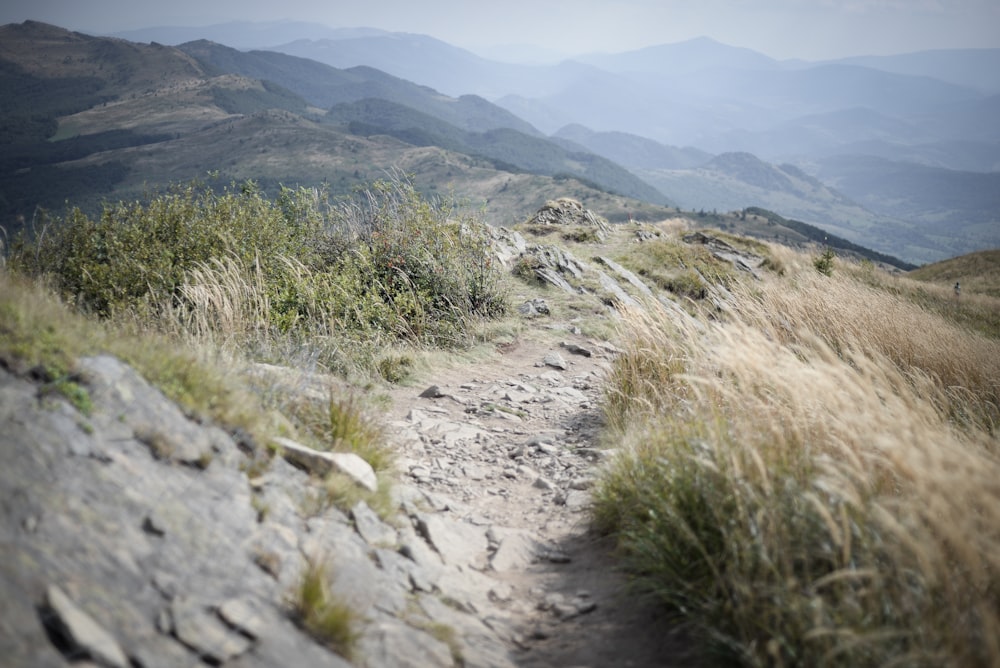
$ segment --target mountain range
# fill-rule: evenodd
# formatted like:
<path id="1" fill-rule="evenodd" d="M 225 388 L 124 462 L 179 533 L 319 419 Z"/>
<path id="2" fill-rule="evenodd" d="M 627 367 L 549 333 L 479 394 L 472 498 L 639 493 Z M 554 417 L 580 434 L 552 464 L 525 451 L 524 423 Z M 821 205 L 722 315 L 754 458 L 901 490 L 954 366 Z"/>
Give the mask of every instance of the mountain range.
<path id="1" fill-rule="evenodd" d="M 221 180 L 252 178 L 267 186 L 324 184 L 337 194 L 395 168 L 411 173 L 421 189 L 458 193 L 502 224 L 520 219 L 558 188 L 622 219 L 640 212 L 665 216 L 665 206 L 724 211 L 760 207 L 819 226 L 856 243 L 918 264 L 1000 244 L 1000 74 L 1000 50 L 971 50 L 822 63 L 785 62 L 704 39 L 616 54 L 590 55 L 549 65 L 527 65 L 491 60 L 428 37 L 367 29 L 333 30 L 307 24 L 228 24 L 202 29 L 153 29 L 112 38 L 88 36 L 35 22 L 0 27 L 0 141 L 7 145 L 0 161 L 0 203 L 8 229 L 32 217 L 36 203 L 53 209 L 67 200 L 89 202 L 214 173 Z"/>

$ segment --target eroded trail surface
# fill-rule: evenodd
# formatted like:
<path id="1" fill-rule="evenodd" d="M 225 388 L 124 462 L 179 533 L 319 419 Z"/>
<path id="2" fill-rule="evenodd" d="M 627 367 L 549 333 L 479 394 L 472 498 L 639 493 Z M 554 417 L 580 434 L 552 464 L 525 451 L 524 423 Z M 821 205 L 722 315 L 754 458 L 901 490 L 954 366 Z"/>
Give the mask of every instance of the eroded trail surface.
<path id="1" fill-rule="evenodd" d="M 616 348 L 610 344 L 593 341 L 567 331 L 563 340 L 532 336 L 509 346 L 488 362 L 445 370 L 428 378 L 433 385 L 395 390 L 389 420 L 398 445 L 403 505 L 420 537 L 438 554 L 412 556 L 426 570 L 440 574 L 436 583 L 444 609 L 423 608 L 438 623 L 451 625 L 466 665 L 569 666 L 658 666 L 693 665 L 682 638 L 663 632 L 654 607 L 628 592 L 626 579 L 610 554 L 611 544 L 590 530 L 588 510 L 596 470 L 611 452 L 597 448 L 602 381 Z"/>

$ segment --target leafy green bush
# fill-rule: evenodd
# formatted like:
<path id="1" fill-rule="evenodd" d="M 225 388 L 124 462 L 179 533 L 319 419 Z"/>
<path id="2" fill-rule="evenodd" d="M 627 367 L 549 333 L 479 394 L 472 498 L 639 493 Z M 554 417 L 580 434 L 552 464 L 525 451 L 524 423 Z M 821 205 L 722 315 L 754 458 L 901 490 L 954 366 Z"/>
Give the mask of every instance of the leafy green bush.
<path id="1" fill-rule="evenodd" d="M 813 266 L 818 272 L 826 276 L 831 276 L 833 272 L 834 259 L 836 256 L 835 252 L 830 248 L 826 248 L 821 255 L 813 259 Z"/>
<path id="2" fill-rule="evenodd" d="M 123 202 L 105 206 L 99 219 L 93 221 L 77 208 L 39 232 L 32 243 L 21 238 L 13 250 L 13 267 L 35 274 L 52 274 L 59 289 L 86 309 L 102 316 L 179 299 L 188 270 L 211 259 L 233 256 L 248 264 L 258 260 L 271 272 L 281 256 L 305 257 L 310 253 L 320 219 L 316 217 L 296 217 L 288 214 L 309 211 L 302 206 L 281 205 L 284 200 L 295 201 L 308 196 L 309 191 L 283 191 L 278 204 L 269 201 L 252 183 L 220 194 L 194 184 L 176 188 L 147 202 Z"/>
<path id="3" fill-rule="evenodd" d="M 379 181 L 353 199 L 333 204 L 316 190 L 282 188 L 276 200 L 268 199 L 252 182 L 217 193 L 198 185 L 181 186 L 147 201 L 106 205 L 99 219 L 93 221 L 77 209 L 37 233 L 33 241 L 21 236 L 12 249 L 11 266 L 29 274 L 50 274 L 56 287 L 83 308 L 101 316 L 127 315 L 153 327 L 162 327 L 170 314 L 173 328 L 199 336 L 210 334 L 228 339 L 279 335 L 301 340 L 339 339 L 376 342 L 399 339 L 416 343 L 452 346 L 468 343 L 475 319 L 500 316 L 508 309 L 500 271 L 494 266 L 485 227 L 474 219 L 453 220 L 450 207 L 427 201 L 406 181 Z"/>

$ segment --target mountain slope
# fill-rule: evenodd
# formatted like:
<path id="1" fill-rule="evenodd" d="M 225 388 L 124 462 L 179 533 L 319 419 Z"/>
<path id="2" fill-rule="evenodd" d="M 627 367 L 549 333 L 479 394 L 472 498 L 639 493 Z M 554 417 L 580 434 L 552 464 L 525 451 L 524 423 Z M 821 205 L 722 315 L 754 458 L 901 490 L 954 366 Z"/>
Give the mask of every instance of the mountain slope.
<path id="1" fill-rule="evenodd" d="M 76 34 L 50 25 L 29 23 L 0 27 L 0 84 L 0 128 L 0 223 L 9 234 L 45 219 L 36 208 L 58 209 L 70 202 L 94 213 L 104 199 L 135 199 L 170 184 L 205 178 L 208 173 L 219 186 L 250 179 L 274 193 L 280 185 L 325 186 L 334 196 L 398 169 L 413 175 L 415 184 L 427 192 L 451 192 L 480 209 L 489 201 L 486 216 L 491 223 L 510 224 L 538 209 L 555 191 L 602 207 L 612 217 L 638 211 L 664 211 L 650 204 L 604 192 L 613 189 L 663 201 L 658 192 L 618 166 L 591 154 L 575 154 L 531 134 L 501 127 L 505 122 L 535 133 L 528 125 L 479 98 L 468 96 L 458 100 L 365 67 L 345 72 L 278 54 L 243 54 L 205 42 L 187 46 L 188 50 Z M 435 138 L 448 147 L 448 136 L 460 137 L 459 153 L 423 140 L 408 144 L 371 129 L 383 118 L 370 119 L 364 136 L 351 134 L 341 123 L 321 122 L 326 112 L 273 80 L 283 81 L 309 94 L 304 86 L 311 75 L 321 84 L 339 84 L 333 94 L 347 100 L 372 90 L 395 96 L 461 123 L 460 127 L 394 102 L 380 101 L 379 108 L 393 107 L 420 126 L 442 129 Z M 523 173 L 530 168 L 551 176 Z"/>
<path id="2" fill-rule="evenodd" d="M 767 163 L 748 153 L 731 153 L 718 156 L 699 168 L 683 170 L 634 170 L 666 193 L 671 192 L 679 206 L 689 209 L 727 211 L 758 207 L 809 223 L 852 242 L 917 264 L 940 259 L 954 253 L 954 246 L 945 244 L 926 229 L 917 228 L 889 215 L 873 212 L 793 165 L 785 164 L 778 166 Z"/>
<path id="3" fill-rule="evenodd" d="M 506 110 L 476 96 L 465 95 L 457 99 L 443 95 L 431 89 L 366 66 L 341 69 L 312 60 L 271 51 L 242 52 L 224 45 L 202 40 L 183 44 L 177 47 L 206 66 L 224 72 L 277 82 L 300 95 L 316 106 L 326 109 L 335 105 L 370 98 L 379 98 L 407 106 L 467 130 L 480 131 L 502 127 L 509 127 L 528 134 L 540 134 L 534 127 Z"/>
<path id="4" fill-rule="evenodd" d="M 353 134 L 367 135 L 386 134 L 418 146 L 437 146 L 469 155 L 486 157 L 502 168 L 521 170 L 550 176 L 577 175 L 613 192 L 657 204 L 666 204 L 667 198 L 655 189 L 611 161 L 588 152 L 570 151 L 551 141 L 528 135 L 509 128 L 499 128 L 483 132 L 466 132 L 448 123 L 386 100 L 369 99 L 354 103 L 338 105 L 332 108 L 326 118 L 327 122 L 340 125 Z"/>
<path id="5" fill-rule="evenodd" d="M 572 124 L 563 127 L 553 135 L 553 139 L 568 141 L 592 151 L 628 168 L 647 169 L 682 169 L 700 166 L 711 158 L 710 154 L 692 147 L 679 148 L 665 145 L 639 136 L 621 132 L 596 132 L 578 124 Z"/>

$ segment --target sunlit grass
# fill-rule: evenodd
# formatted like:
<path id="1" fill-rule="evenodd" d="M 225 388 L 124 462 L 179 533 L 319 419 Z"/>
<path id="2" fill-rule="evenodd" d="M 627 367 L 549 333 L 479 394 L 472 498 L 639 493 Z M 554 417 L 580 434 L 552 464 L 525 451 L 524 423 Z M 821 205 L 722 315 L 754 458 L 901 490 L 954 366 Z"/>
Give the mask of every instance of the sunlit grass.
<path id="1" fill-rule="evenodd" d="M 625 330 L 629 343 L 612 370 L 606 404 L 612 442 L 622 447 L 597 489 L 596 525 L 617 535 L 625 557 L 640 581 L 718 648 L 746 665 L 996 665 L 1000 658 L 1000 595 L 995 586 L 1000 570 L 1000 463 L 996 431 L 1000 345 L 837 270 L 829 278 L 814 271 L 806 258 L 785 257 L 782 262 L 797 272 L 737 289 L 727 322 L 694 323 L 658 308 L 629 314 Z"/>

